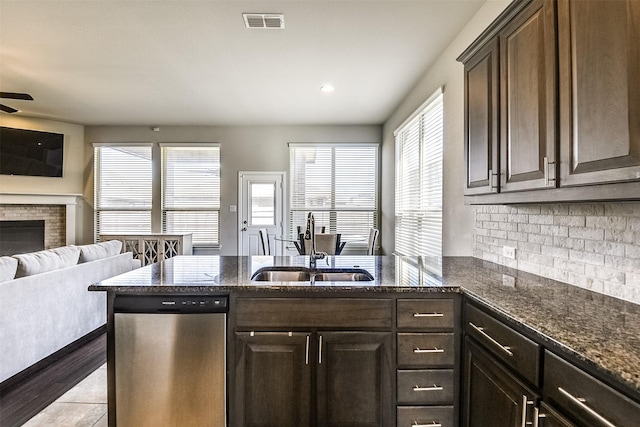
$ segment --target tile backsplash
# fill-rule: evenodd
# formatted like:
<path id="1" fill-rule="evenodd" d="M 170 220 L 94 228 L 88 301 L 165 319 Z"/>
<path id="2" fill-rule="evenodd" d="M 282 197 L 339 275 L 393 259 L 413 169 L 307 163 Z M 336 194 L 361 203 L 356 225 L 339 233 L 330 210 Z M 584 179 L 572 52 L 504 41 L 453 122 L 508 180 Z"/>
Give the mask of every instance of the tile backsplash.
<path id="1" fill-rule="evenodd" d="M 497 205 L 475 207 L 475 231 L 474 256 L 478 258 L 557 280 L 640 304 L 640 202 L 616 203 Z M 503 255 L 503 246 L 515 248 L 515 260 Z"/>

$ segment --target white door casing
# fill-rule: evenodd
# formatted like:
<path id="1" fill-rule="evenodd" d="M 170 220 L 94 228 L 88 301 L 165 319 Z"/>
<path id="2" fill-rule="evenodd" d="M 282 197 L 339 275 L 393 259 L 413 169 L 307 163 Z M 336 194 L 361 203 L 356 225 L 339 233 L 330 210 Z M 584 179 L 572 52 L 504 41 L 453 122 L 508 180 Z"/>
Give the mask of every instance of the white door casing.
<path id="1" fill-rule="evenodd" d="M 273 239 L 278 236 L 284 236 L 286 218 L 285 209 L 285 187 L 286 183 L 285 172 L 251 172 L 239 171 L 238 188 L 238 256 L 263 255 L 259 242 L 258 229 L 266 228 L 268 234 L 271 248 L 271 256 L 282 255 L 283 242 Z"/>

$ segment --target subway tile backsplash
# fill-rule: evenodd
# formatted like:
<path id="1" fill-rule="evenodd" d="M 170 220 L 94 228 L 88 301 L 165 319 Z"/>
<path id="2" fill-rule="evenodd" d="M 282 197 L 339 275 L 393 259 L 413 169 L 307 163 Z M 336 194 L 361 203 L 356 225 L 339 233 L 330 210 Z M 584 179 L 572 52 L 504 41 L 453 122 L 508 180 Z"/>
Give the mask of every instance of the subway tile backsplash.
<path id="1" fill-rule="evenodd" d="M 503 205 L 475 206 L 475 234 L 474 253 L 475 257 L 564 282 L 626 300 L 640 303 L 640 202 L 618 203 Z M 503 256 L 503 246 L 516 248 L 515 260 Z"/>

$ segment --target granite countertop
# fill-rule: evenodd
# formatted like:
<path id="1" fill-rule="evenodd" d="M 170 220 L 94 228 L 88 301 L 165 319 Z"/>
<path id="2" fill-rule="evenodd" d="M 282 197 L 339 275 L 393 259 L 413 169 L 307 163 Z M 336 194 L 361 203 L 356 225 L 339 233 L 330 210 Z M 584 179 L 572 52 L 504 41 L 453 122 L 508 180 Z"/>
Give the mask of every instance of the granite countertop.
<path id="1" fill-rule="evenodd" d="M 370 256 L 342 256 L 329 258 L 330 268 L 358 267 L 368 270 L 376 279 L 370 282 L 251 282 L 250 276 L 261 267 L 276 265 L 308 266 L 308 257 L 270 257 L 178 256 L 157 264 L 144 267 L 90 286 L 89 290 L 122 293 L 214 293 L 265 291 L 282 292 L 447 292 L 462 293 L 481 304 L 510 323 L 519 326 L 534 335 L 548 347 L 570 354 L 605 375 L 619 381 L 636 396 L 640 396 L 640 305 L 607 296 L 549 279 L 469 257 L 446 257 L 441 260 L 420 257 Z M 323 259 L 317 262 L 318 269 L 328 267 Z"/>

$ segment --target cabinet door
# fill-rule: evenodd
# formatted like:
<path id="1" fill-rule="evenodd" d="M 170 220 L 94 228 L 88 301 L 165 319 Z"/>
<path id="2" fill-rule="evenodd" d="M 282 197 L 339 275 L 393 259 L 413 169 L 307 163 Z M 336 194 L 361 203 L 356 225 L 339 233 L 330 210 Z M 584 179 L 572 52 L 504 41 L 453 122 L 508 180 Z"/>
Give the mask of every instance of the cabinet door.
<path id="1" fill-rule="evenodd" d="M 492 193 L 498 192 L 497 181 L 494 176 L 498 174 L 498 119 L 499 103 L 498 94 L 499 90 L 498 75 L 498 44 L 496 38 L 482 48 L 470 59 L 464 64 L 465 92 L 465 149 L 466 183 L 465 195 Z"/>
<path id="2" fill-rule="evenodd" d="M 500 58 L 500 112 L 501 116 L 500 123 L 500 192 L 551 187 L 555 187 L 556 107 L 556 85 L 555 6 L 553 2 L 548 0 L 536 0 L 513 19 L 499 34 Z"/>
<path id="3" fill-rule="evenodd" d="M 577 427 L 577 425 L 571 422 L 549 406 L 543 402 L 540 406 L 540 408 L 537 412 L 538 424 L 539 427 Z"/>
<path id="4" fill-rule="evenodd" d="M 235 426 L 287 426 L 296 427 L 310 425 L 311 401 L 311 372 L 309 357 L 310 334 L 304 333 L 236 333 L 236 388 L 235 392 L 236 406 Z"/>
<path id="5" fill-rule="evenodd" d="M 560 89 L 561 186 L 640 180 L 640 3 L 636 0 L 597 0 L 587 1 L 559 0 L 558 5 L 558 24 Z"/>
<path id="6" fill-rule="evenodd" d="M 373 332 L 318 332 L 317 377 L 318 386 L 317 395 L 318 414 L 318 426 L 344 426 L 348 425 L 367 426 L 391 426 L 395 421 L 392 388 L 392 334 Z"/>
<path id="7" fill-rule="evenodd" d="M 514 375 L 505 370 L 498 361 L 475 345 L 471 339 L 467 338 L 465 342 L 465 363 L 463 405 L 463 427 L 484 427 L 489 426 L 512 427 L 519 427 L 533 422 L 534 408 L 538 397 L 520 382 Z"/>

